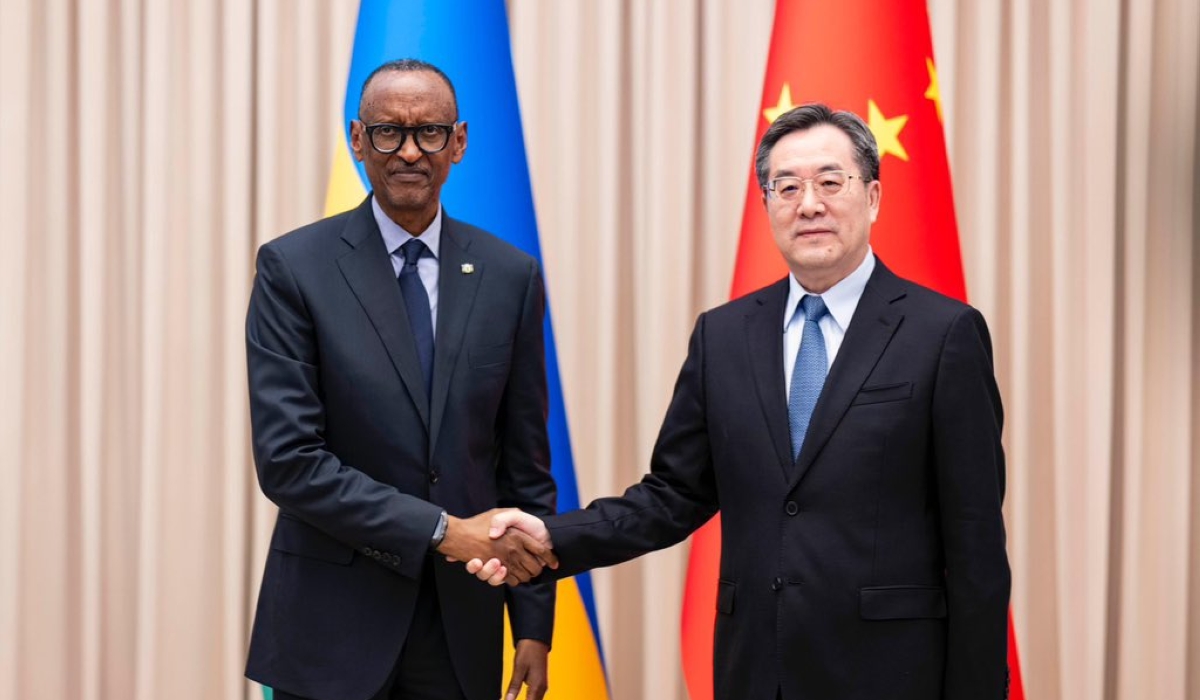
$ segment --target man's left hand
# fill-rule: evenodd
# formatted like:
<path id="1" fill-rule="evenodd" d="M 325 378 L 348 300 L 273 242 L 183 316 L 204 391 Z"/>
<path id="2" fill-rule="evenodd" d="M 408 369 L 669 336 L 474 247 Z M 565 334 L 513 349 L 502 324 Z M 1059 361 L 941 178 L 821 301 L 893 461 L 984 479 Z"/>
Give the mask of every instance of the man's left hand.
<path id="1" fill-rule="evenodd" d="M 548 689 L 548 660 L 549 646 L 543 642 L 531 639 L 517 640 L 513 668 L 513 674 L 506 691 L 505 700 L 515 700 L 520 692 L 522 685 L 528 685 L 527 700 L 542 700 Z"/>

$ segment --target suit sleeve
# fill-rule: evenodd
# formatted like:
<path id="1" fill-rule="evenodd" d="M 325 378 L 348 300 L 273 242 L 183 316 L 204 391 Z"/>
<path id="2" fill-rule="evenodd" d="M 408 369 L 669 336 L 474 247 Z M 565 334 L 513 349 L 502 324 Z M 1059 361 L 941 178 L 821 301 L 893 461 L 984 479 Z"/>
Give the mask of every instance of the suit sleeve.
<path id="1" fill-rule="evenodd" d="M 951 323 L 939 361 L 933 400 L 933 437 L 946 570 L 948 605 L 948 631 L 945 688 L 946 700 L 1004 699 L 1007 686 L 1007 616 L 1011 579 L 1006 550 L 1006 538 L 1001 507 L 1005 489 L 1005 460 L 1001 443 L 1003 411 L 993 369 L 991 343 L 986 323 L 977 310 L 968 307 Z"/>
<path id="2" fill-rule="evenodd" d="M 598 499 L 584 509 L 549 518 L 547 522 L 556 551 L 560 558 L 560 568 L 551 575 L 565 577 L 593 568 L 613 565 L 680 542 L 712 517 L 719 507 L 708 434 L 705 385 L 705 318 L 702 314 L 689 341 L 689 351 L 676 383 L 674 393 L 652 454 L 650 473 L 620 496 Z"/>
<path id="3" fill-rule="evenodd" d="M 295 278 L 282 253 L 270 244 L 261 247 L 247 317 L 246 338 L 253 449 L 259 481 L 264 494 L 281 508 L 352 547 L 377 555 L 380 563 L 414 579 L 419 575 L 441 508 L 373 479 L 328 450 L 323 437 L 326 418 L 319 385 L 318 357 L 313 323 Z"/>
<path id="4" fill-rule="evenodd" d="M 514 341 L 511 369 L 499 413 L 499 429 L 501 437 L 500 463 L 497 471 L 499 506 L 519 508 L 540 517 L 555 513 L 557 493 L 550 467 L 550 453 L 546 424 L 548 407 L 544 336 L 545 298 L 543 282 L 536 261 L 531 260 L 520 320 Z M 556 583 L 546 582 L 506 589 L 506 594 L 514 640 L 534 639 L 551 644 L 556 596 Z"/>

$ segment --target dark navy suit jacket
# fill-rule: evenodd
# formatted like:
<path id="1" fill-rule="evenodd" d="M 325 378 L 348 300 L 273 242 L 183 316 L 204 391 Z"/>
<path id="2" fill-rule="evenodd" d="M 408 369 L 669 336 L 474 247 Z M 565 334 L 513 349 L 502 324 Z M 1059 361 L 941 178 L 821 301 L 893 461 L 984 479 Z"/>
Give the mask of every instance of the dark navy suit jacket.
<path id="1" fill-rule="evenodd" d="M 262 490 L 280 509 L 267 559 L 250 646 L 247 675 L 256 681 L 306 697 L 358 700 L 377 692 L 393 668 L 405 641 L 423 569 L 433 566 L 448 644 L 459 681 L 469 700 L 493 700 L 500 695 L 503 609 L 507 594 L 515 637 L 551 641 L 554 584 L 505 591 L 491 588 L 427 551 L 440 510 L 466 517 L 497 506 L 511 506 L 551 514 L 557 497 L 550 473 L 545 423 L 547 407 L 543 338 L 544 289 L 537 261 L 480 229 L 444 216 L 440 248 L 439 299 L 432 395 L 428 397 L 399 286 L 368 200 L 356 209 L 298 229 L 261 247 L 247 321 L 247 345 L 254 457 Z"/>
<path id="2" fill-rule="evenodd" d="M 775 700 L 780 689 L 785 700 L 998 700 L 1006 694 L 1006 632 L 1010 579 L 1001 506 L 1005 486 L 1001 403 L 993 373 L 990 338 L 983 317 L 973 308 L 901 279 L 877 261 L 826 381 L 799 458 L 792 460 L 784 382 L 782 331 L 787 279 L 700 315 L 653 454 L 650 474 L 620 497 L 599 499 L 585 509 L 546 519 L 562 565 L 555 577 L 616 563 L 680 541 L 720 509 L 722 539 L 715 645 L 715 689 L 718 700 Z"/>

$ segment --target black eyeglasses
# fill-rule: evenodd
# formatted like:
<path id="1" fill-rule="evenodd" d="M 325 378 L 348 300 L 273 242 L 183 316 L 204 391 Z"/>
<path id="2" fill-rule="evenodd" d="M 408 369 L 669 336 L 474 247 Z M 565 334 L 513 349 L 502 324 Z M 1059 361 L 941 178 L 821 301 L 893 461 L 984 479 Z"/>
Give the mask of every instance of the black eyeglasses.
<path id="1" fill-rule="evenodd" d="M 381 154 L 390 155 L 402 148 L 410 133 L 419 150 L 426 155 L 434 154 L 445 149 L 458 122 L 450 124 L 424 124 L 408 127 L 397 124 L 388 123 L 366 124 L 362 122 L 372 147 Z"/>

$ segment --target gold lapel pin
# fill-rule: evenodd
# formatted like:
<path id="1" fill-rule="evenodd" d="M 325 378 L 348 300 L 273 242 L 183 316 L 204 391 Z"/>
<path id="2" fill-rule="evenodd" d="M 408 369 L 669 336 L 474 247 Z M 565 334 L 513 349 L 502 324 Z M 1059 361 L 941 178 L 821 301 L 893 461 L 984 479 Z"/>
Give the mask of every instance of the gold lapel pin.
<path id="1" fill-rule="evenodd" d="M 463 263 L 461 266 L 461 272 L 464 274 L 470 274 L 474 273 L 475 269 L 474 265 L 471 263 Z"/>

